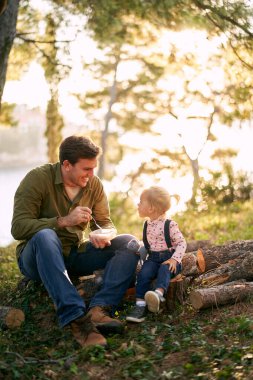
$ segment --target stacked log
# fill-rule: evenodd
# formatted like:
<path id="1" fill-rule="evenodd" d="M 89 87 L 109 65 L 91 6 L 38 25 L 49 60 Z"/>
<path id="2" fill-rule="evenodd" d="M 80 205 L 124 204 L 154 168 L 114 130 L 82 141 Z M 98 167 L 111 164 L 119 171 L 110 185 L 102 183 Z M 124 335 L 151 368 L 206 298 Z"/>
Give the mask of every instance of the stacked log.
<path id="1" fill-rule="evenodd" d="M 215 306 L 222 305 L 230 303 L 235 303 L 239 301 L 244 300 L 248 297 L 253 297 L 253 282 L 247 282 L 241 281 L 239 282 L 231 282 L 221 285 L 213 287 L 206 288 L 202 288 L 194 290 L 190 293 L 190 300 L 193 307 L 197 310 Z"/>
<path id="2" fill-rule="evenodd" d="M 206 271 L 216 268 L 221 265 L 229 261 L 237 258 L 241 258 L 248 254 L 249 252 L 253 252 L 253 240 L 247 240 L 243 241 L 232 242 L 222 245 L 213 246 L 209 248 L 203 248 L 202 251 L 204 257 L 206 269 L 205 267 Z"/>
<path id="3" fill-rule="evenodd" d="M 190 292 L 189 299 L 193 307 L 197 310 L 213 306 L 223 305 L 229 303 L 235 303 L 253 295 L 253 267 L 253 240 L 247 240 L 228 243 L 222 246 L 214 246 L 206 249 L 202 249 L 202 254 L 205 265 L 205 271 L 193 278 L 191 284 L 194 289 Z"/>

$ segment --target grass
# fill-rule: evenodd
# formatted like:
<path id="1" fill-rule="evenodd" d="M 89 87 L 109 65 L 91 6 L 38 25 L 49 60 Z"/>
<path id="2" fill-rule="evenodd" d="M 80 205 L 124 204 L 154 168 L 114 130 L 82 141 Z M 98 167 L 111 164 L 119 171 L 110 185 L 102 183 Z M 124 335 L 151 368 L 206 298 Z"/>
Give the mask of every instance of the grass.
<path id="1" fill-rule="evenodd" d="M 1 328 L 0 333 L 0 379 L 59 379 L 88 380 L 92 379 L 109 380 L 139 380 L 193 379 L 214 380 L 249 380 L 253 378 L 253 300 L 197 312 L 193 310 L 188 302 L 177 308 L 173 314 L 163 313 L 157 315 L 149 314 L 145 322 L 141 324 L 127 324 L 125 332 L 122 336 L 114 335 L 107 337 L 109 348 L 94 347 L 86 349 L 81 349 L 73 339 L 70 331 L 58 327 L 53 305 L 42 285 L 30 283 L 25 287 L 16 287 L 22 277 L 17 268 L 15 257 L 15 245 L 0 249 L 0 305 L 9 305 L 22 309 L 25 313 L 25 321 L 21 327 L 12 330 Z M 211 210 L 210 213 L 180 215 L 176 218 L 188 239 L 210 239 L 217 244 L 230 240 L 243 240 L 252 238 L 253 204 L 249 203 L 240 207 L 236 205 L 228 210 Z M 118 311 L 119 318 L 123 320 L 127 311 L 132 304 L 125 299 Z"/>
<path id="2" fill-rule="evenodd" d="M 175 219 L 178 223 L 187 240 L 201 240 L 206 239 L 211 241 L 216 244 L 222 244 L 228 241 L 245 240 L 252 239 L 253 233 L 253 201 L 249 201 L 242 204 L 236 203 L 226 206 L 214 207 L 214 206 L 205 211 L 200 212 L 192 210 L 175 216 Z"/>

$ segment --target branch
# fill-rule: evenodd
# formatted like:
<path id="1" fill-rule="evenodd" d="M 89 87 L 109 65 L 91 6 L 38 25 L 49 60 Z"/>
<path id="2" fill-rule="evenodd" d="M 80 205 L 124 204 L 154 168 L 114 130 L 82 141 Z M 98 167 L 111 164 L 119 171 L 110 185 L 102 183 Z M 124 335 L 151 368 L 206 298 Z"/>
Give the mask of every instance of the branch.
<path id="1" fill-rule="evenodd" d="M 65 68 L 71 69 L 71 66 L 59 63 L 58 61 L 52 60 L 52 59 L 49 55 L 45 53 L 45 51 L 38 46 L 35 42 L 32 42 L 38 51 L 53 65 L 63 67 L 67 67 Z"/>
<path id="2" fill-rule="evenodd" d="M 216 8 L 213 8 L 213 7 L 209 5 L 203 4 L 198 0 L 194 0 L 195 5 L 199 8 L 203 10 L 210 10 L 213 14 L 217 15 L 220 19 L 223 19 L 227 21 L 231 24 L 238 27 L 240 29 L 244 31 L 248 36 L 252 38 L 253 37 L 253 33 L 248 30 L 248 28 L 241 24 L 235 19 L 234 19 L 231 17 L 226 15 L 221 12 Z"/>
<path id="3" fill-rule="evenodd" d="M 37 40 L 29 38 L 24 37 L 25 34 L 31 34 L 29 33 L 18 33 L 17 32 L 16 37 L 26 42 L 31 43 L 49 44 L 64 43 L 69 43 L 74 41 L 74 39 L 72 40 L 51 40 L 47 41 L 43 40 Z"/>
<path id="4" fill-rule="evenodd" d="M 231 38 L 228 35 L 224 29 L 224 28 L 220 27 L 222 26 L 220 25 L 207 14 L 207 18 L 219 29 L 220 29 L 222 33 L 224 33 L 225 37 L 226 35 L 228 39 L 228 42 L 233 51 L 236 56 L 247 68 L 251 70 L 253 69 L 253 65 L 251 65 L 242 58 L 241 57 L 238 53 L 235 47 L 233 46 Z M 236 39 L 236 36 L 235 37 Z"/>
<path id="5" fill-rule="evenodd" d="M 233 51 L 236 56 L 240 61 L 241 62 L 249 69 L 251 70 L 253 69 L 253 65 L 251 65 L 242 58 L 241 57 L 238 53 L 235 47 L 233 46 L 232 41 L 229 40 L 229 44 Z"/>

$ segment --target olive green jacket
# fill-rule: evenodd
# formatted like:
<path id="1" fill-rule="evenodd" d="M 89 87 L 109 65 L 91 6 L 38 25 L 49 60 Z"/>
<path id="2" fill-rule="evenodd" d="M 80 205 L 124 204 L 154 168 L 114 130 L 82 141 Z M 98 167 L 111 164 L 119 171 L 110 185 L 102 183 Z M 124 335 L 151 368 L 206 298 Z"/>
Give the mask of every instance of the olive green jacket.
<path id="1" fill-rule="evenodd" d="M 93 176 L 85 187 L 81 189 L 72 202 L 68 197 L 65 191 L 59 162 L 55 164 L 47 164 L 36 168 L 30 171 L 21 182 L 15 194 L 14 203 L 14 208 L 11 231 L 14 238 L 20 241 L 17 247 L 17 257 L 19 257 L 20 253 L 27 242 L 35 233 L 43 229 L 48 228 L 55 230 L 62 243 L 63 253 L 66 257 L 68 255 L 72 246 L 78 246 L 80 251 L 84 249 L 83 244 L 87 243 L 88 239 L 85 235 L 85 231 L 89 226 L 91 230 L 97 229 L 91 220 L 90 225 L 83 223 L 76 226 L 63 228 L 59 228 L 57 222 L 57 217 L 65 216 L 75 207 L 79 205 L 88 207 L 92 210 L 92 214 L 99 225 L 106 228 L 115 228 L 110 218 L 110 213 L 108 201 L 101 181 L 98 177 Z"/>

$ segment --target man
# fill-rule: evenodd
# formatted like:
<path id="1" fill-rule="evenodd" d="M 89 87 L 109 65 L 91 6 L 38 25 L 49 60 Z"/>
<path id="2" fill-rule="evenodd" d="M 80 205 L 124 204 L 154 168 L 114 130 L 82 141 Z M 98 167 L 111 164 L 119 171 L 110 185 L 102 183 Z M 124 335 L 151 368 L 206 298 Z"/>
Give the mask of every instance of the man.
<path id="1" fill-rule="evenodd" d="M 71 326 L 74 337 L 83 347 L 97 344 L 106 346 L 106 339 L 100 332 L 122 332 L 123 326 L 120 321 L 112 317 L 112 312 L 122 299 L 133 278 L 139 257 L 132 253 L 127 247 L 128 242 L 132 239 L 133 235 L 120 235 L 111 240 L 103 240 L 99 237 L 90 237 L 89 241 L 84 235 L 85 229 L 90 225 L 91 231 L 96 229 L 95 220 L 102 228 L 115 228 L 111 220 L 108 202 L 100 179 L 94 174 L 100 149 L 89 139 L 84 137 L 70 136 L 64 140 L 60 146 L 59 162 L 55 164 L 47 164 L 30 171 L 21 182 L 15 194 L 12 227 L 12 234 L 14 238 L 21 241 L 17 247 L 17 257 L 20 270 L 26 277 L 43 283 L 53 301 L 56 308 L 60 326 Z M 87 310 L 86 305 L 69 278 L 69 275 L 90 275 L 95 270 L 105 268 L 102 287 L 92 299 Z"/>

